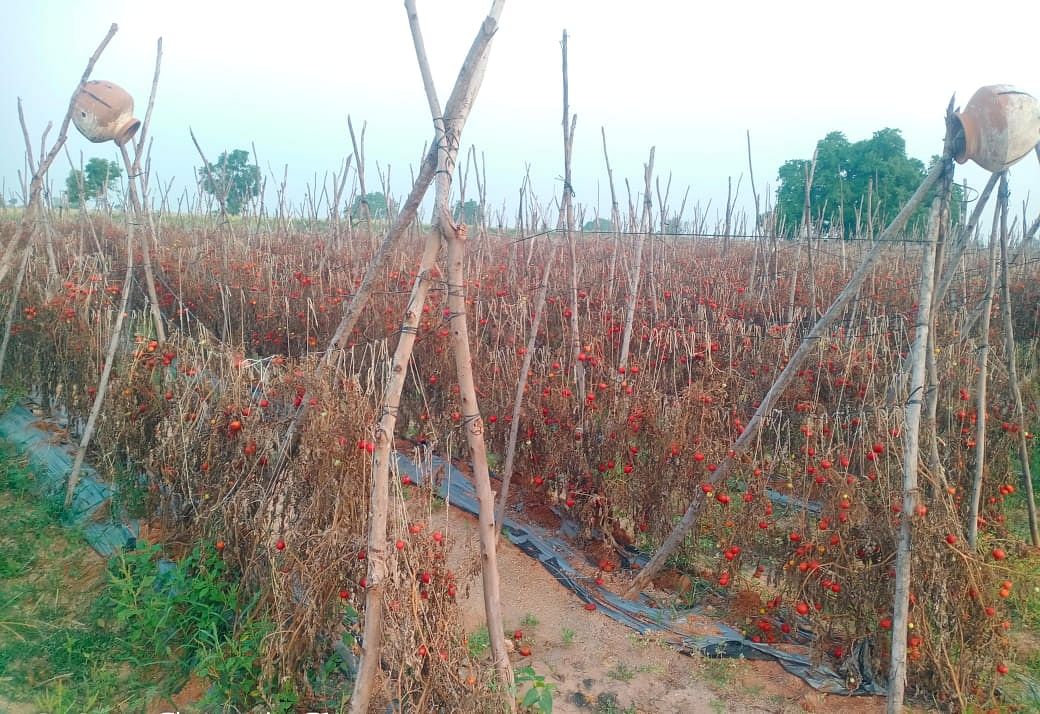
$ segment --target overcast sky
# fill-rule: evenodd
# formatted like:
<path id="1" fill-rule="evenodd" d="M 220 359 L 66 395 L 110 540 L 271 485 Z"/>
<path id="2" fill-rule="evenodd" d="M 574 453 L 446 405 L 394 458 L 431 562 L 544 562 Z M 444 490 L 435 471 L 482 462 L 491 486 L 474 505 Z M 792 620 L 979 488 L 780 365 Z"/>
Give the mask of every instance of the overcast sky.
<path id="1" fill-rule="evenodd" d="M 757 186 L 775 191 L 777 169 L 788 158 L 809 158 L 818 139 L 836 129 L 856 141 L 885 126 L 902 129 L 910 155 L 925 160 L 942 150 L 943 112 L 952 93 L 962 105 L 981 84 L 1006 83 L 1040 94 L 1040 63 L 1036 51 L 1040 3 L 1023 2 L 692 2 L 584 0 L 508 0 L 492 50 L 489 68 L 462 141 L 486 154 L 490 203 L 510 202 L 510 214 L 528 162 L 535 192 L 544 203 L 560 193 L 562 173 L 560 35 L 569 31 L 571 107 L 578 117 L 573 161 L 577 201 L 610 214 L 599 128 L 605 127 L 615 180 L 642 186 L 642 166 L 652 145 L 662 183 L 671 172 L 673 209 L 688 185 L 691 201 L 721 212 L 728 178 L 745 174 L 740 205 L 751 206 L 744 132 L 750 129 Z M 113 21 L 121 27 L 93 74 L 128 88 L 142 115 L 150 86 L 157 37 L 164 39 L 162 74 L 152 128 L 154 174 L 164 182 L 174 179 L 178 195 L 199 164 L 187 130 L 191 125 L 211 161 L 224 149 L 257 147 L 264 174 L 280 176 L 288 163 L 291 197 L 298 202 L 315 176 L 336 170 L 350 149 L 345 117 L 368 124 L 366 148 L 369 187 L 378 187 L 376 164 L 391 170 L 392 194 L 403 195 L 410 187 L 409 172 L 433 133 L 404 11 L 400 1 L 177 2 L 43 0 L 6 3 L 0 28 L 0 173 L 10 196 L 24 155 L 15 97 L 22 97 L 34 145 L 48 121 L 59 122 L 86 60 Z M 443 103 L 490 0 L 416 0 L 438 92 Z M 1011 172 L 1014 204 L 1040 192 L 1040 168 L 1032 157 Z M 68 147 L 74 158 L 117 157 L 113 145 L 92 145 L 72 130 Z M 966 167 L 957 174 L 978 187 L 986 180 L 981 169 Z M 70 167 L 63 155 L 51 177 L 60 185 Z"/>

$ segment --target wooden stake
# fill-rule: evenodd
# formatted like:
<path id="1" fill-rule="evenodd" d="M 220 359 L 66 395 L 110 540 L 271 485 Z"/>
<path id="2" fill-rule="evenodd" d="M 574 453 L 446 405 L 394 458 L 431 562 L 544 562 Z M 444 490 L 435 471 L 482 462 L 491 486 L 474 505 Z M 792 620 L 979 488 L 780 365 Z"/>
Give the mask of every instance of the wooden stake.
<path id="1" fill-rule="evenodd" d="M 644 178 L 645 186 L 643 210 L 633 265 L 629 282 L 629 293 L 627 297 L 626 315 L 621 342 L 620 354 L 618 361 L 619 369 L 627 366 L 631 338 L 634 322 L 636 304 L 638 300 L 641 272 L 642 254 L 646 236 L 652 229 L 650 222 L 650 215 L 652 207 L 651 186 L 655 151 L 655 147 L 651 147 L 648 163 L 644 165 Z M 620 372 L 617 376 L 619 381 L 623 380 L 624 376 Z"/>
<path id="2" fill-rule="evenodd" d="M 557 244 L 553 243 L 543 269 L 541 281 L 535 297 L 534 313 L 523 361 L 519 372 L 503 469 L 501 491 L 499 495 L 495 521 L 496 538 L 499 536 L 504 520 L 511 480 L 513 473 L 517 441 L 521 418 L 523 400 L 531 365 L 536 349 L 538 334 L 543 316 L 548 286 L 548 278 L 555 260 L 557 249 Z"/>
<path id="3" fill-rule="evenodd" d="M 583 408 L 585 392 L 585 378 L 584 364 L 578 359 L 581 352 L 581 341 L 579 327 L 578 288 L 580 271 L 575 242 L 571 164 L 573 145 L 573 138 L 577 116 L 570 117 L 569 98 L 568 57 L 567 50 L 568 34 L 564 29 L 561 42 L 563 90 L 563 118 L 562 122 L 564 146 L 564 184 L 561 205 L 561 216 L 570 255 L 570 302 L 571 314 L 569 318 L 571 354 L 571 369 L 575 385 L 575 392 L 579 401 L 579 409 Z"/>
<path id="4" fill-rule="evenodd" d="M 1010 387 L 1015 407 L 1015 417 L 1018 425 L 1019 457 L 1021 464 L 1021 482 L 1027 510 L 1031 542 L 1034 547 L 1040 546 L 1040 530 L 1038 526 L 1037 515 L 1032 483 L 1029 447 L 1026 438 L 1028 423 L 1026 422 L 1017 368 L 1016 344 L 1014 338 L 1014 328 L 1011 311 L 1007 217 L 1007 196 L 1005 195 L 1001 210 L 1000 248 L 1002 277 L 1001 284 L 1001 308 L 1004 326 L 1005 349 Z"/>
<path id="5" fill-rule="evenodd" d="M 902 509 L 896 555 L 891 654 L 888 687 L 887 710 L 889 714 L 896 714 L 902 711 L 906 679 L 907 645 L 911 560 L 912 522 L 919 499 L 918 486 L 919 443 L 921 416 L 926 387 L 927 350 L 932 319 L 932 298 L 934 294 L 936 248 L 945 204 L 949 201 L 953 178 L 952 143 L 948 139 L 940 165 L 943 169 L 942 188 L 934 199 L 929 220 L 928 239 L 922 259 L 915 339 L 911 349 L 910 395 L 904 406 L 904 423 L 902 427 L 904 446 Z M 952 123 L 952 100 L 947 112 L 947 127 Z M 947 138 L 953 135 L 948 128 Z"/>
<path id="6" fill-rule="evenodd" d="M 976 409 L 976 429 L 975 470 L 967 524 L 967 538 L 970 546 L 975 547 L 977 541 L 978 525 L 978 517 L 985 467 L 987 411 L 988 359 L 990 348 L 990 322 L 997 267 L 996 253 L 999 243 L 1000 207 L 1007 195 L 1006 171 L 992 176 L 990 183 L 999 178 L 1000 182 L 997 210 L 994 211 L 987 268 L 987 280 L 985 296 L 983 300 L 982 323 L 980 330 L 980 343 L 978 347 L 978 374 L 975 393 Z"/>
<path id="7" fill-rule="evenodd" d="M 606 287 L 608 292 L 607 299 L 612 301 L 614 293 L 617 259 L 620 246 L 621 220 L 618 201 L 608 155 L 605 132 L 605 128 L 601 127 L 603 146 L 603 151 L 611 198 L 611 220 L 613 235 L 613 245 L 608 276 L 608 283 Z"/>
<path id="8" fill-rule="evenodd" d="M 135 239 L 136 225 L 132 220 L 127 220 L 126 256 L 127 264 L 123 282 L 120 304 L 114 321 L 104 364 L 90 413 L 80 441 L 67 484 L 64 506 L 67 510 L 71 506 L 88 447 L 91 441 L 109 385 L 111 373 L 122 336 L 122 327 L 125 319 L 133 272 L 133 247 Z"/>
<path id="9" fill-rule="evenodd" d="M 141 171 L 141 162 L 144 152 L 146 138 L 150 124 L 160 73 L 162 54 L 162 39 L 158 38 L 154 74 L 145 116 L 134 145 L 135 153 L 132 165 L 125 145 L 119 147 L 127 173 L 129 196 L 134 211 L 147 222 L 150 230 L 150 237 L 141 233 L 141 252 L 150 311 L 157 339 L 161 342 L 166 342 L 166 333 L 163 316 L 159 305 L 149 242 L 153 240 L 158 243 L 156 230 L 148 204 L 149 170 Z M 140 198 L 136 187 L 140 186 Z"/>

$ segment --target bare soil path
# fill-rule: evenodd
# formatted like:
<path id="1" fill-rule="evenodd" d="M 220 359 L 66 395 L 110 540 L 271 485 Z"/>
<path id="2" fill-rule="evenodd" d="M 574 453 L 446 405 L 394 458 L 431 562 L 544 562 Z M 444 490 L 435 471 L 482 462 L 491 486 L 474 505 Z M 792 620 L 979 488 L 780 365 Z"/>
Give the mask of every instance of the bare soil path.
<path id="1" fill-rule="evenodd" d="M 685 656 L 652 637 L 645 637 L 599 613 L 584 610 L 583 603 L 544 569 L 503 537 L 498 553 L 505 624 L 520 631 L 532 652 L 528 658 L 514 653 L 514 667 L 529 665 L 557 687 L 553 711 L 566 714 L 609 713 L 750 713 L 843 712 L 868 714 L 883 711 L 883 700 L 875 697 L 840 697 L 820 694 L 773 663 Z M 453 549 L 448 559 L 461 571 L 471 562 L 477 546 L 476 518 L 450 508 L 446 526 L 452 531 Z M 475 577 L 468 593 L 462 593 L 463 620 L 468 633 L 475 633 L 485 624 L 480 579 Z"/>

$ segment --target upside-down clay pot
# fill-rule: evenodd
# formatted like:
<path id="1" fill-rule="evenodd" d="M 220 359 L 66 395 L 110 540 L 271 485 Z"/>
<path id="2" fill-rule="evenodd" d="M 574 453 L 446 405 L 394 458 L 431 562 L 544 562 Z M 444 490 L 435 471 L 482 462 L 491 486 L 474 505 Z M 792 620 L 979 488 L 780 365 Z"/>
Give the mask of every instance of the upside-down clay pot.
<path id="1" fill-rule="evenodd" d="M 121 146 L 132 138 L 140 126 L 140 121 L 133 117 L 134 102 L 130 94 L 116 84 L 106 81 L 88 81 L 76 95 L 74 101 L 73 123 L 83 136 L 93 143 L 100 143 L 111 140 Z"/>
<path id="2" fill-rule="evenodd" d="M 963 127 L 964 141 L 955 158 L 961 164 L 970 159 L 986 170 L 996 172 L 1004 170 L 1031 152 L 1040 142 L 1040 104 L 1035 97 L 1010 85 L 989 85 L 977 90 L 963 110 L 955 115 Z"/>

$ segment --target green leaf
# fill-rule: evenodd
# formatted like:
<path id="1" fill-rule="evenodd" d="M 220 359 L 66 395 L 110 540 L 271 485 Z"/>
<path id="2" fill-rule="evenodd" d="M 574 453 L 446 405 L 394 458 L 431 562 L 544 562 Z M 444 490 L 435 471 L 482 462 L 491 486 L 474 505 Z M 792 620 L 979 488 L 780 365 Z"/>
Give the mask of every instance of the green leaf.
<path id="1" fill-rule="evenodd" d="M 522 701 L 522 706 L 526 707 L 530 707 L 538 701 L 539 697 L 539 693 L 538 688 L 532 686 L 526 693 Z"/>
<path id="2" fill-rule="evenodd" d="M 553 707 L 553 687 L 548 686 L 543 689 L 541 698 L 540 707 L 545 714 L 551 714 Z"/>

